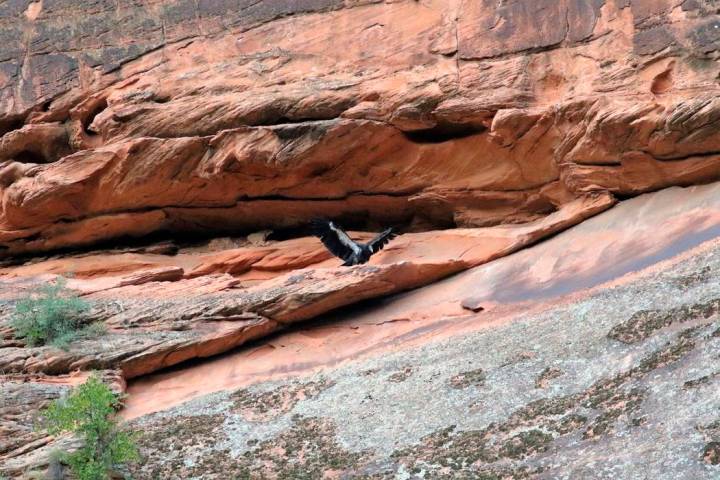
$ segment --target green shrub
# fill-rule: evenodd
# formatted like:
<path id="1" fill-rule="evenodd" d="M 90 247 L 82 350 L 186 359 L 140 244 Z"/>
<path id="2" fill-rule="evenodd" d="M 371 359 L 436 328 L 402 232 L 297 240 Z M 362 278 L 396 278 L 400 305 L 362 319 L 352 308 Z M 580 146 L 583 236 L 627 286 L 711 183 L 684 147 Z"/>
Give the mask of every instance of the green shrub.
<path id="1" fill-rule="evenodd" d="M 61 276 L 55 282 L 42 285 L 31 295 L 18 301 L 15 307 L 15 311 L 11 319 L 11 325 L 15 332 L 15 337 L 24 339 L 28 345 L 32 346 L 48 344 L 63 348 L 76 338 L 82 336 L 93 336 L 98 334 L 101 328 L 100 324 L 88 327 L 84 326 L 81 314 L 89 309 L 89 304 L 66 287 L 66 280 Z"/>
<path id="2" fill-rule="evenodd" d="M 120 397 L 112 392 L 96 375 L 92 375 L 85 383 L 78 387 L 68 396 L 55 401 L 42 413 L 48 432 L 53 435 L 63 432 L 72 432 L 84 441 L 83 447 L 72 453 L 61 454 L 61 461 L 69 466 L 79 480 L 104 480 L 110 478 L 109 472 L 114 468 L 125 463 L 140 458 L 132 434 L 120 429 L 115 418 L 115 411 L 120 405 Z"/>

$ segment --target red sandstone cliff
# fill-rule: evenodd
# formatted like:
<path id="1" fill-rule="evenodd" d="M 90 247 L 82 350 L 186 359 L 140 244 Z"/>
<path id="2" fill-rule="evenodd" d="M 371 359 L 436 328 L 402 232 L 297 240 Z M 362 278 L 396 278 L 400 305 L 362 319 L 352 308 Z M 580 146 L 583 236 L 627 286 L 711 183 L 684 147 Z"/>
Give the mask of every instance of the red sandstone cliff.
<path id="1" fill-rule="evenodd" d="M 259 1 L 156 2 L 148 6 L 131 2 L 18 1 L 4 5 L 0 28 L 5 40 L 0 48 L 1 185 L 0 242 L 6 254 L 45 250 L 158 231 L 234 231 L 297 226 L 321 211 L 363 227 L 402 222 L 414 230 L 453 226 L 469 227 L 524 222 L 540 218 L 577 198 L 605 191 L 624 197 L 669 186 L 706 182 L 720 177 L 718 78 L 719 21 L 711 1 L 591 0 L 501 2 L 437 1 L 265 0 Z"/>
<path id="2" fill-rule="evenodd" d="M 331 315 L 343 325 L 286 334 L 299 345 L 292 355 L 248 352 L 245 367 L 261 366 L 254 381 L 328 365 L 379 350 L 494 325 L 551 308 L 545 296 L 573 294 L 670 257 L 712 237 L 720 222 L 716 187 L 633 200 L 540 249 L 478 267 L 546 239 L 641 193 L 720 180 L 720 16 L 714 0 L 252 0 L 125 1 L 17 0 L 0 4 L 0 258 L 0 433 L 8 439 L 0 441 L 0 473 L 17 475 L 44 463 L 53 440 L 28 427 L 36 411 L 91 369 L 100 369 L 122 389 L 125 381 L 197 358 L 210 357 L 345 306 L 426 285 L 469 268 L 467 275 L 418 292 Z M 107 336 L 78 342 L 66 350 L 29 346 L 14 338 L 7 322 L 15 299 L 57 274 L 73 274 L 69 285 L 93 302 L 92 317 L 108 326 Z M 404 233 L 366 265 L 342 270 L 315 239 L 267 240 L 254 232 L 268 228 L 294 237 L 308 220 L 322 214 L 361 231 L 397 224 Z M 606 340 L 602 328 L 642 301 L 603 297 L 596 334 Z M 711 274 L 692 279 L 662 293 L 678 300 L 695 284 L 694 302 L 714 294 Z M 598 419 L 632 414 L 618 407 L 638 400 L 618 395 L 617 403 L 602 399 Z M 572 338 L 583 338 L 586 308 L 573 298 Z M 469 371 L 452 378 L 450 391 L 437 394 L 441 403 L 472 383 Z M 144 390 L 130 412 L 148 413 L 162 403 Z M 514 360 L 497 360 L 498 373 L 527 353 L 521 341 L 505 347 Z M 196 233 L 231 237 L 193 245 L 180 241 Z M 417 466 L 430 454 L 417 445 L 402 461 Z M 163 243 L 128 247 L 126 237 L 153 238 L 163 235 Z M 552 352 L 559 323 L 551 333 L 532 327 Z M 292 405 L 307 394 L 293 387 L 279 395 Z M 417 369 L 415 363 L 391 375 L 398 386 Z M 557 377 L 529 370 L 542 390 Z M 178 399 L 203 387 L 172 384 Z M 648 371 L 633 369 L 624 382 L 645 382 Z M 527 387 L 513 385 L 491 397 L 527 393 Z M 491 429 L 482 433 L 516 445 L 516 438 Z M 637 282 L 628 287 L 657 296 L 653 284 Z M 624 363 L 614 346 L 597 358 Z M 542 427 L 563 441 L 566 431 L 551 422 Z M 169 470 L 144 471 L 138 478 L 165 478 Z M 710 351 L 714 336 L 692 340 Z M 471 364 L 476 353 L 448 352 Z M 214 462 L 192 473 L 214 475 Z M 308 399 L 329 386 L 312 384 Z M 284 352 L 277 337 L 266 348 Z M 389 407 L 359 417 L 383 417 Z M 587 413 L 577 403 L 572 421 Z M 693 255 L 691 265 L 713 262 Z M 511 332 L 508 338 L 526 340 L 523 333 Z M 586 378 L 587 398 L 596 394 Z"/>

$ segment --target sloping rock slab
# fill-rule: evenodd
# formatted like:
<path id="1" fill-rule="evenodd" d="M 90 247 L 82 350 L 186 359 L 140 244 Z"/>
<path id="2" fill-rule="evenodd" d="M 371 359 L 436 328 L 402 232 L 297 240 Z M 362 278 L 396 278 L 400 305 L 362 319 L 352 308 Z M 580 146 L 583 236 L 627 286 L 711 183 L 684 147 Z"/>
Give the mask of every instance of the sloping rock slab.
<path id="1" fill-rule="evenodd" d="M 423 233 L 403 236 L 380 255 L 376 263 L 348 268 L 298 270 L 247 288 L 234 288 L 239 282 L 228 274 L 202 276 L 190 279 L 181 279 L 182 269 L 167 267 L 135 271 L 125 276 L 80 281 L 79 285 L 95 302 L 89 320 L 104 322 L 110 333 L 99 338 L 74 342 L 67 351 L 49 347 L 24 348 L 10 341 L 12 333 L 6 326 L 2 331 L 7 343 L 0 351 L 0 369 L 9 372 L 59 374 L 78 369 L 119 368 L 128 379 L 194 358 L 211 356 L 266 335 L 289 324 L 310 319 L 329 311 L 367 299 L 380 297 L 428 284 L 452 274 L 509 253 L 574 224 L 613 205 L 613 198 L 605 194 L 578 199 L 552 215 L 526 225 Z M 12 285 L 20 280 L 10 277 Z M 9 309 L 4 316 L 5 322 L 9 317 Z"/>
<path id="2" fill-rule="evenodd" d="M 118 312 L 116 305 L 108 303 L 97 308 L 96 313 L 112 331 L 97 339 L 74 342 L 67 351 L 49 347 L 7 347 L 0 350 L 0 370 L 8 372 L 40 372 L 50 374 L 66 373 L 76 369 L 120 368 L 127 379 L 163 368 L 191 358 L 211 356 L 263 336 L 287 324 L 312 318 L 323 312 L 352 303 L 405 290 L 440 279 L 465 268 L 462 261 L 418 264 L 408 262 L 378 266 L 360 266 L 343 270 L 329 269 L 306 270 L 279 278 L 258 287 L 235 291 L 231 290 L 190 298 L 176 298 L 168 301 L 149 299 L 145 301 L 135 300 Z"/>

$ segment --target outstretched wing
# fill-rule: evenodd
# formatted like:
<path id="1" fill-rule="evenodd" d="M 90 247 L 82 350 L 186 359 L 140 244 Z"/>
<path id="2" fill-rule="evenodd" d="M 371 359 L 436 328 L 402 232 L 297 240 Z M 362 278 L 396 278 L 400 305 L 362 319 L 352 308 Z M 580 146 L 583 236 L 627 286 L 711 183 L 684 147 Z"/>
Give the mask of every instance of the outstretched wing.
<path id="1" fill-rule="evenodd" d="M 346 261 L 352 256 L 360 253 L 360 247 L 339 227 L 330 221 L 324 220 L 313 220 L 311 223 L 313 234 L 319 237 L 328 250 L 334 255 Z"/>
<path id="2" fill-rule="evenodd" d="M 373 254 L 378 252 L 380 250 L 391 240 L 398 235 L 394 232 L 392 227 L 380 233 L 367 244 Z"/>

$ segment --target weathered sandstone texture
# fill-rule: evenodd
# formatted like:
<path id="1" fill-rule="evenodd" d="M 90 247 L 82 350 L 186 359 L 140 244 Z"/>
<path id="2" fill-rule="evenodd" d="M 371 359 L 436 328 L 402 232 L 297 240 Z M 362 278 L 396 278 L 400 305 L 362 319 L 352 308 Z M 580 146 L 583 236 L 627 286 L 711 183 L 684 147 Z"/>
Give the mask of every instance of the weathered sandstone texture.
<path id="1" fill-rule="evenodd" d="M 720 449 L 718 406 L 718 246 L 696 246 L 720 235 L 720 184 L 671 189 L 628 200 L 642 193 L 720 181 L 720 10 L 713 0 L 156 0 L 11 0 L 0 5 L 0 475 L 23 478 L 47 469 L 51 449 L 73 445 L 71 438 L 52 438 L 32 427 L 38 411 L 96 369 L 129 397 L 125 414 L 142 431 L 143 463 L 132 468 L 134 478 L 286 478 L 336 476 L 367 478 L 717 478 Z M 59 274 L 94 306 L 85 320 L 105 324 L 107 334 L 73 342 L 67 350 L 25 346 L 8 324 L 16 300 Z M 302 226 L 317 215 L 338 219 L 359 240 L 392 223 L 403 233 L 366 265 L 344 269 Z M 235 390 L 180 406 L 181 402 L 221 390 Z M 243 344 L 248 348 L 202 363 Z"/>
<path id="2" fill-rule="evenodd" d="M 359 0 L 161 1 L 150 4 L 124 1 L 18 0 L 0 6 L 0 196 L 0 245 L 5 255 L 47 250 L 160 231 L 189 232 L 239 231 L 297 226 L 321 212 L 361 228 L 394 222 L 416 231 L 436 227 L 471 227 L 524 222 L 541 218 L 576 198 L 606 191 L 623 197 L 672 185 L 686 185 L 720 178 L 719 23 L 716 3 L 710 0 L 551 0 L 506 2 L 445 0 L 367 1 Z"/>
<path id="3" fill-rule="evenodd" d="M 434 479 L 637 480 L 716 479 L 720 473 L 717 448 L 720 441 L 719 362 L 717 353 L 720 342 L 720 245 L 715 246 L 671 266 L 640 275 L 612 289 L 601 289 L 588 296 L 570 301 L 555 297 L 540 310 L 515 312 L 514 321 L 406 350 L 379 355 L 304 376 L 232 388 L 132 421 L 142 433 L 141 444 L 146 461 L 131 468 L 135 479 L 171 478 L 271 478 Z M 631 341 L 620 341 L 617 332 L 643 331 Z M 254 359 L 248 354 L 235 369 Z"/>
<path id="4" fill-rule="evenodd" d="M 324 316 L 320 322 L 280 334 L 246 349 L 202 363 L 130 380 L 125 415 L 140 434 L 143 461 L 130 468 L 133 479 L 318 478 L 431 479 L 478 478 L 501 479 L 716 479 L 720 471 L 717 454 L 720 437 L 720 357 L 720 184 L 685 189 L 675 188 L 632 199 L 542 243 L 420 289 Z M 10 376 L 0 389 L 6 406 L 0 412 L 12 432 L 36 443 L 0 457 L 5 473 L 27 479 L 34 467 L 45 468 L 48 452 L 59 444 L 23 427 L 39 406 L 77 379 L 60 375 L 50 386 L 47 376 Z M 486 309 L 476 314 L 460 306 L 469 294 Z"/>
<path id="5" fill-rule="evenodd" d="M 74 275 L 69 285 L 93 302 L 94 309 L 87 314 L 88 321 L 102 321 L 111 331 L 95 340 L 76 341 L 65 351 L 50 347 L 28 347 L 13 339 L 11 328 L 0 324 L 0 372 L 61 374 L 77 370 L 119 368 L 126 379 L 148 373 L 194 358 L 215 355 L 294 323 L 312 318 L 343 306 L 425 285 L 471 267 L 512 252 L 571 225 L 578 216 L 589 216 L 613 204 L 607 199 L 598 201 L 576 203 L 531 224 L 468 230 L 460 229 L 405 235 L 375 258 L 373 264 L 349 268 L 298 268 L 327 264 L 337 267 L 338 259 L 330 259 L 317 239 L 303 239 L 272 243 L 266 246 L 225 250 L 220 254 L 194 254 L 181 251 L 174 256 L 127 254 L 60 258 L 29 265 L 0 269 L 0 302 L 9 302 L 29 293 L 32 283 L 54 278 L 54 274 Z"/>
<path id="6" fill-rule="evenodd" d="M 597 195 L 570 202 L 552 214 L 525 224 L 404 234 L 374 258 L 372 264 L 338 269 L 339 260 L 330 256 L 317 239 L 302 238 L 283 241 L 244 239 L 217 239 L 194 246 L 178 248 L 166 243 L 142 247 L 38 257 L 19 265 L 0 268 L 0 416 L 0 431 L 24 441 L 0 444 L 0 465 L 6 461 L 11 467 L 0 472 L 21 475 L 46 465 L 49 451 L 65 444 L 66 439 L 53 439 L 31 428 L 38 411 L 68 388 L 65 378 L 78 379 L 89 370 L 104 370 L 123 391 L 125 381 L 194 359 L 212 356 L 347 305 L 416 288 L 520 249 L 611 207 L 614 202 L 610 195 Z M 51 281 L 58 275 L 73 276 L 67 284 L 90 301 L 93 307 L 86 315 L 87 322 L 103 322 L 108 332 L 95 338 L 73 341 L 65 351 L 51 346 L 31 347 L 14 338 L 9 324 L 15 300 L 29 294 L 41 282 Z M 353 232 L 361 239 L 369 234 Z"/>
<path id="7" fill-rule="evenodd" d="M 424 345 L 451 336 L 457 338 L 478 330 L 493 330 L 511 321 L 567 303 L 572 304 L 588 296 L 588 292 L 599 293 L 636 281 L 639 271 L 648 275 L 663 269 L 680 292 L 678 301 L 686 300 L 681 288 L 712 288 L 719 278 L 710 263 L 718 260 L 701 252 L 718 250 L 720 233 L 720 183 L 698 187 L 669 189 L 623 202 L 614 208 L 539 244 L 427 286 L 360 307 L 332 312 L 320 317 L 320 321 L 270 338 L 252 348 L 243 349 L 190 368 L 153 374 L 129 381 L 129 398 L 125 415 L 133 418 L 181 403 L 204 393 L 233 389 L 263 380 L 285 380 L 345 362 L 377 356 L 409 346 Z M 654 305 L 658 298 L 645 292 L 642 284 L 635 289 L 635 306 L 619 308 L 608 301 L 608 316 L 619 315 L 630 327 L 611 334 L 612 339 L 639 340 L 638 330 L 646 336 L 667 326 L 669 317 L 656 315 Z M 573 342 L 577 339 L 558 326 L 555 336 L 544 338 L 528 337 L 517 341 L 541 349 L 556 342 Z M 687 266 L 685 274 L 675 272 L 681 264 L 695 257 L 694 266 Z M 465 303 L 483 307 L 479 314 L 464 308 Z M 580 316 L 574 322 L 597 322 L 596 317 Z M 704 314 L 697 312 L 685 312 L 688 316 Z M 720 357 L 704 367 L 710 368 Z"/>

